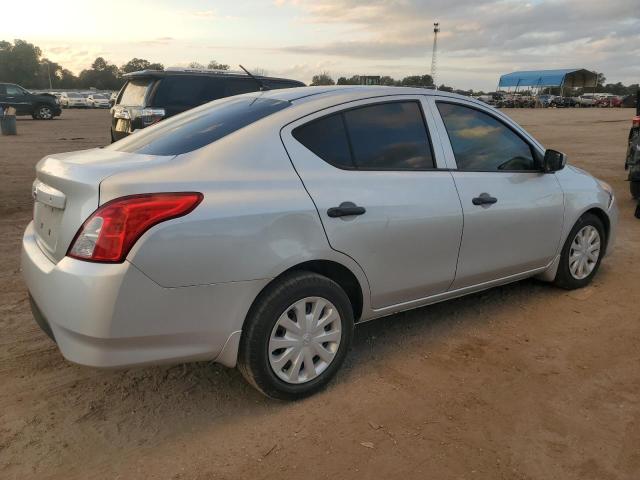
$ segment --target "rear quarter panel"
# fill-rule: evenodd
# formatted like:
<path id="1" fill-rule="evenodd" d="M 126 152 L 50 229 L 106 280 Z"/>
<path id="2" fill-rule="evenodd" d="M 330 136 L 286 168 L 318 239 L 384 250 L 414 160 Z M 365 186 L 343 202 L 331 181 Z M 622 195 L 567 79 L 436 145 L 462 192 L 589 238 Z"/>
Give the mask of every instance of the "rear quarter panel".
<path id="1" fill-rule="evenodd" d="M 360 282 L 367 301 L 368 287 L 364 274 L 350 258 L 330 248 L 316 209 L 287 156 L 278 134 L 280 123 L 270 117 L 236 132 L 206 147 L 177 157 L 166 164 L 110 177 L 101 184 L 101 203 L 120 196 L 138 193 L 170 191 L 197 191 L 204 194 L 204 201 L 189 215 L 157 225 L 143 235 L 129 254 L 128 260 L 161 286 L 176 287 L 273 278 L 289 268 L 305 261 L 320 259 L 337 261 L 351 270 Z"/>

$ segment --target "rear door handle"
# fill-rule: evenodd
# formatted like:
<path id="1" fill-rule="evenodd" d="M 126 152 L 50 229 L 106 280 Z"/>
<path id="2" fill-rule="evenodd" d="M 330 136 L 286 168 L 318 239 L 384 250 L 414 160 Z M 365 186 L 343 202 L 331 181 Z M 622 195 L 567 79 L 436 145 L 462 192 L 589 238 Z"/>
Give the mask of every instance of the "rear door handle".
<path id="1" fill-rule="evenodd" d="M 497 198 L 494 197 L 487 193 L 481 193 L 479 196 L 472 199 L 472 203 L 475 205 L 495 204 L 497 202 Z"/>
<path id="2" fill-rule="evenodd" d="M 365 207 L 358 206 L 352 202 L 343 202 L 337 207 L 332 207 L 327 210 L 327 215 L 332 218 L 347 216 L 355 216 L 364 214 L 366 211 Z"/>

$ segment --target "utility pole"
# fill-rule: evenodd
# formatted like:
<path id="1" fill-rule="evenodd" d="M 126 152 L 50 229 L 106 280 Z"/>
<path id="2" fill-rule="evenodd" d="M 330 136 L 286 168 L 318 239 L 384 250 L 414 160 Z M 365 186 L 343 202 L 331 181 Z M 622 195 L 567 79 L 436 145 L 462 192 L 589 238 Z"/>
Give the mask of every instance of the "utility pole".
<path id="1" fill-rule="evenodd" d="M 48 73 L 49 87 L 50 91 L 52 88 L 52 84 L 50 70 L 50 63 L 47 59 L 47 69 Z"/>
<path id="2" fill-rule="evenodd" d="M 434 36 L 432 53 L 431 74 L 433 83 L 436 90 L 438 89 L 436 80 L 437 60 L 437 37 L 440 30 L 438 22 L 434 22 Z"/>

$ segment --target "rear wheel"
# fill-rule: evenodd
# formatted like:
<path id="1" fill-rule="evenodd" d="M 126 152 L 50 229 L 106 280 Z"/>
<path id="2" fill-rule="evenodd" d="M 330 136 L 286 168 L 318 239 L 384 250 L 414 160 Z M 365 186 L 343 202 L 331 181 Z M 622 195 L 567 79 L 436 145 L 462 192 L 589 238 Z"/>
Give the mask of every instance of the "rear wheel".
<path id="1" fill-rule="evenodd" d="M 570 290 L 584 287 L 589 284 L 598 271 L 606 245 L 606 236 L 602 221 L 595 215 L 587 213 L 578 220 L 569 235 L 562 250 L 560 262 L 554 283 L 558 286 Z"/>
<path id="2" fill-rule="evenodd" d="M 238 361 L 238 368 L 246 379 L 261 392 L 269 397 L 287 400 L 294 400 L 308 396 L 324 388 L 343 363 L 351 342 L 354 322 L 351 304 L 346 294 L 338 284 L 326 277 L 310 272 L 294 272 L 271 284 L 259 297 L 249 313 L 243 330 Z"/>
<path id="3" fill-rule="evenodd" d="M 634 199 L 640 199 L 640 181 L 630 181 L 630 190 L 631 194 Z"/>

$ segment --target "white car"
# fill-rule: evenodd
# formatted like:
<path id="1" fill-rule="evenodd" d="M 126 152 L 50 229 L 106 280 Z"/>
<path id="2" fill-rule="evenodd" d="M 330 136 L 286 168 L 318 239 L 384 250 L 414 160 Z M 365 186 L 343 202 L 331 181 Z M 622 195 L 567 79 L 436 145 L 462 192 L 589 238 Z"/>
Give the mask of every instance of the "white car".
<path id="1" fill-rule="evenodd" d="M 88 105 L 85 96 L 79 93 L 75 92 L 60 92 L 60 104 L 62 108 L 87 108 Z"/>
<path id="2" fill-rule="evenodd" d="M 22 268 L 36 319 L 70 361 L 98 368 L 205 360 L 238 367 L 250 383 L 269 396 L 293 400 L 317 391 L 333 377 L 347 354 L 355 324 L 534 276 L 568 289 L 584 287 L 592 280 L 616 236 L 617 209 L 612 188 L 576 167 L 565 166 L 565 155 L 545 148 L 507 116 L 475 99 L 438 91 L 409 87 L 307 87 L 251 93 L 217 100 L 177 115 L 103 148 L 46 156 L 36 167 L 34 218 L 23 237 Z"/>
<path id="3" fill-rule="evenodd" d="M 110 108 L 109 101 L 109 96 L 105 94 L 89 94 L 86 98 L 87 105 L 92 108 Z"/>

